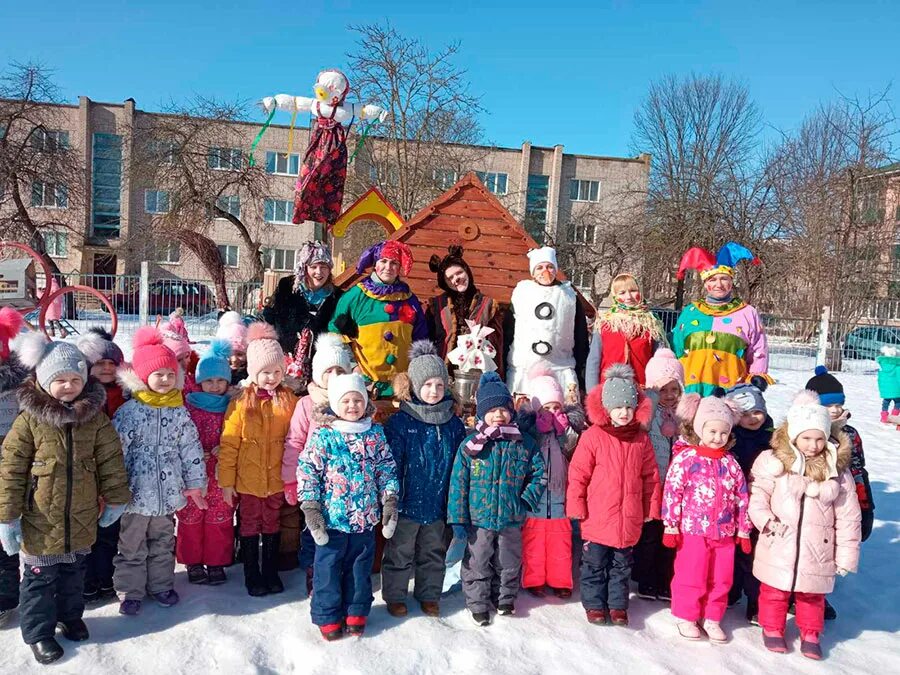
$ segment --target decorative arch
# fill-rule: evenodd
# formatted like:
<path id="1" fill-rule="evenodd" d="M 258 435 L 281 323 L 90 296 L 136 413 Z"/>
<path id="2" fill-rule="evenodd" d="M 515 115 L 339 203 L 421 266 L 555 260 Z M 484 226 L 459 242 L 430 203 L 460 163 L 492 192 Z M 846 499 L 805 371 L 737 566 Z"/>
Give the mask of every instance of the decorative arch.
<path id="1" fill-rule="evenodd" d="M 334 237 L 341 238 L 345 236 L 350 225 L 361 220 L 370 220 L 379 224 L 389 237 L 405 225 L 405 221 L 377 188 L 373 186 L 344 211 L 331 228 L 331 233 Z"/>

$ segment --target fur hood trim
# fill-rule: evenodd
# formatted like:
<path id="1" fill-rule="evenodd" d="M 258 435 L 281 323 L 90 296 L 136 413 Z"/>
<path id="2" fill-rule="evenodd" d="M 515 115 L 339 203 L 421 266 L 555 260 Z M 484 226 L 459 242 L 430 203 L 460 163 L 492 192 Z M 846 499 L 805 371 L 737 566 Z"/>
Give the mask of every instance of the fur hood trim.
<path id="1" fill-rule="evenodd" d="M 0 364 L 0 394 L 16 389 L 22 385 L 28 377 L 30 373 L 30 369 L 22 363 L 15 352 L 11 352 L 5 361 Z"/>
<path id="2" fill-rule="evenodd" d="M 320 426 L 331 427 L 333 421 L 339 419 L 326 402 L 325 404 L 315 406 L 313 410 L 313 420 Z M 364 417 L 370 418 L 374 416 L 376 408 L 371 399 L 367 405 Z"/>
<path id="3" fill-rule="evenodd" d="M 90 376 L 83 391 L 77 399 L 68 405 L 54 398 L 31 379 L 27 381 L 17 391 L 18 400 L 23 411 L 31 415 L 40 423 L 59 428 L 65 424 L 72 424 L 77 427 L 89 422 L 101 412 L 106 400 L 106 391 L 102 384 Z"/>
<path id="4" fill-rule="evenodd" d="M 135 392 L 149 389 L 148 385 L 144 383 L 134 370 L 131 365 L 126 363 L 121 366 L 117 371 L 117 380 L 123 389 L 123 393 L 129 396 Z M 185 385 L 185 372 L 180 366 L 177 371 L 176 382 L 176 388 L 183 392 Z"/>
<path id="5" fill-rule="evenodd" d="M 777 460 L 777 464 L 773 463 L 766 467 L 772 475 L 778 476 L 791 470 L 795 459 L 794 451 L 791 445 L 786 422 L 776 429 L 771 439 L 772 459 Z M 849 436 L 843 431 L 839 431 L 837 435 L 837 456 L 836 469 L 839 475 L 849 468 L 852 454 L 852 446 Z"/>
<path id="6" fill-rule="evenodd" d="M 588 417 L 592 424 L 600 426 L 610 425 L 609 415 L 602 403 L 602 385 L 597 385 L 589 392 L 585 400 L 585 407 Z M 635 418 L 643 429 L 648 430 L 653 420 L 654 408 L 653 402 L 642 392 L 638 393 L 638 405 L 635 411 Z"/>

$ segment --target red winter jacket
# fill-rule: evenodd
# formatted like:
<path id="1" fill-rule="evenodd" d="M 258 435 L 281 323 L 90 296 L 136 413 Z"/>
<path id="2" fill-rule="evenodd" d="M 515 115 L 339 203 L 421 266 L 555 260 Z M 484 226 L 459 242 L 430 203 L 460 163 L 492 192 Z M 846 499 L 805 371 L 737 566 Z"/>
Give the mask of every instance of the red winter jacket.
<path id="1" fill-rule="evenodd" d="M 644 427 L 652 416 L 653 408 L 642 396 L 634 421 L 626 427 L 613 427 L 602 405 L 602 389 L 599 385 L 591 391 L 586 400 L 586 408 L 594 425 L 581 436 L 569 469 L 567 495 L 567 517 L 582 520 L 581 533 L 584 540 L 617 548 L 625 548 L 637 544 L 645 519 L 660 519 L 661 490 L 658 467 L 650 438 Z"/>

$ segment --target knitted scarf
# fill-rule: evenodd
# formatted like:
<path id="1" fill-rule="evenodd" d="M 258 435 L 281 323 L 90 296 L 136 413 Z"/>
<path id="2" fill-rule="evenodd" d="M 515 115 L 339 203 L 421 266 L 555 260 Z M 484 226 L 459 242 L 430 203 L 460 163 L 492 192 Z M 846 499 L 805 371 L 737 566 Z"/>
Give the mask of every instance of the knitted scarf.
<path id="1" fill-rule="evenodd" d="M 716 301 L 710 298 L 696 301 L 695 305 L 705 314 L 713 316 L 725 316 L 744 307 L 746 303 L 740 299 L 730 295 L 728 299 L 720 301 Z"/>
<path id="2" fill-rule="evenodd" d="M 415 419 L 425 424 L 434 425 L 441 425 L 447 422 L 453 417 L 454 411 L 454 399 L 449 396 L 435 404 L 429 404 L 422 402 L 415 398 L 410 401 L 402 401 L 400 405 L 400 410 L 405 412 Z"/>
<path id="3" fill-rule="evenodd" d="M 224 413 L 227 409 L 231 399 L 226 395 L 219 395 L 200 391 L 196 391 L 187 394 L 186 399 L 188 403 L 197 408 L 208 412 L 217 413 Z"/>
<path id="4" fill-rule="evenodd" d="M 372 420 L 369 416 L 360 420 L 355 421 L 351 421 L 340 419 L 341 418 L 333 420 L 330 424 L 333 429 L 342 433 L 355 434 L 363 433 L 369 430 L 372 425 Z"/>
<path id="5" fill-rule="evenodd" d="M 664 334 L 660 321 L 649 310 L 645 302 L 635 306 L 628 306 L 617 302 L 600 317 L 599 326 L 606 327 L 609 331 L 623 334 L 628 339 L 636 338 L 646 333 L 656 342 L 663 342 Z"/>
<path id="6" fill-rule="evenodd" d="M 332 294 L 334 288 L 331 284 L 327 284 L 324 286 L 315 290 L 310 290 L 306 288 L 303 288 L 302 292 L 307 303 L 316 308 L 320 307 L 328 297 Z"/>
<path id="7" fill-rule="evenodd" d="M 155 408 L 178 407 L 182 406 L 184 400 L 181 390 L 177 389 L 173 389 L 165 394 L 158 393 L 151 390 L 140 390 L 133 392 L 132 396 L 140 402 Z"/>
<path id="8" fill-rule="evenodd" d="M 539 433 L 540 448 L 550 479 L 547 487 L 554 496 L 565 496 L 568 461 L 563 454 L 559 439 L 565 432 L 569 420 L 562 412 L 555 414 L 542 410 L 536 416 L 536 427 Z"/>
<path id="9" fill-rule="evenodd" d="M 720 459 L 724 457 L 727 451 L 727 445 L 719 448 L 713 448 L 701 445 L 693 446 L 698 456 L 714 459 Z"/>
<path id="10" fill-rule="evenodd" d="M 479 420 L 476 425 L 476 433 L 470 440 L 466 442 L 465 451 L 471 456 L 477 456 L 483 449 L 487 442 L 492 441 L 504 440 L 519 441 L 522 437 L 521 432 L 515 424 L 501 425 L 497 426 L 493 425 L 489 425 L 483 420 Z"/>

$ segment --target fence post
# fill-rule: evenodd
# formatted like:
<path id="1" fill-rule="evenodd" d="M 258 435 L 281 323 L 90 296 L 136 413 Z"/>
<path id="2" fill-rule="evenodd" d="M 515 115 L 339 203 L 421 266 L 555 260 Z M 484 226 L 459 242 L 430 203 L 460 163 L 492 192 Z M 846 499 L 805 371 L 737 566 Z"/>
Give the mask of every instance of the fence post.
<path id="1" fill-rule="evenodd" d="M 829 331 L 831 307 L 827 305 L 823 307 L 820 321 L 817 348 L 817 365 L 823 365 L 828 363 L 827 358 L 827 352 L 829 344 Z"/>
<path id="2" fill-rule="evenodd" d="M 146 325 L 149 321 L 149 261 L 141 261 L 141 270 L 139 284 L 139 325 Z"/>

